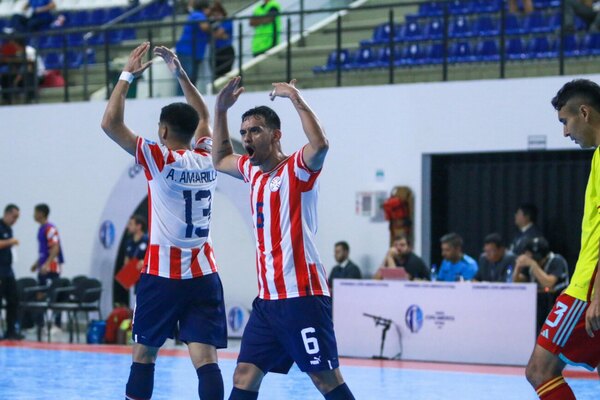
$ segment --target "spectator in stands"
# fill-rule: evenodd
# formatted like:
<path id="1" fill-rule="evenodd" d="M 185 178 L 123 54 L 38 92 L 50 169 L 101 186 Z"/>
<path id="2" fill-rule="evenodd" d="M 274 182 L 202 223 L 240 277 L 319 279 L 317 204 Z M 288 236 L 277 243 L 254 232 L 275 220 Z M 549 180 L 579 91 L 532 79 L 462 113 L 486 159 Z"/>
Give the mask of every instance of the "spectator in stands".
<path id="1" fill-rule="evenodd" d="M 13 237 L 12 227 L 19 217 L 19 209 L 15 204 L 10 204 L 5 207 L 3 217 L 0 221 L 0 303 L 4 297 L 6 306 L 6 326 L 5 339 L 19 340 L 23 338 L 17 326 L 18 302 L 18 296 L 16 280 L 12 266 L 13 257 L 12 254 L 12 247 L 18 245 L 19 241 Z"/>
<path id="2" fill-rule="evenodd" d="M 187 20 L 188 23 L 184 26 L 183 31 L 181 36 L 176 44 L 176 52 L 179 59 L 184 70 L 188 72 L 191 82 L 194 83 L 201 93 L 207 93 L 207 86 L 212 78 L 210 63 L 208 44 L 210 39 L 211 28 L 208 18 L 211 10 L 209 1 L 205 0 L 190 0 L 188 8 L 190 13 Z M 178 94 L 183 95 L 182 89 L 178 86 Z"/>
<path id="3" fill-rule="evenodd" d="M 258 56 L 280 43 L 281 24 L 281 20 L 279 15 L 281 11 L 281 5 L 275 0 L 263 0 L 263 2 L 256 7 L 250 20 L 250 25 L 255 28 L 252 44 L 252 52 L 254 56 Z"/>
<path id="4" fill-rule="evenodd" d="M 20 38 L 12 38 L 4 44 L 0 50 L 0 64 L 7 66 L 7 71 L 0 76 L 0 85 L 2 88 L 2 98 L 4 104 L 13 104 L 13 95 L 19 92 L 24 91 L 26 95 L 25 102 L 30 103 L 36 98 L 38 85 L 42 83 L 46 72 L 44 63 L 34 47 L 25 44 L 24 40 Z"/>
<path id="5" fill-rule="evenodd" d="M 547 239 L 541 237 L 535 237 L 528 240 L 525 246 L 524 253 L 517 258 L 513 278 L 514 282 L 532 282 L 537 283 L 538 288 L 537 305 L 537 331 L 540 330 L 548 314 L 551 310 L 558 295 L 569 283 L 569 277 L 568 264 L 562 255 L 551 252 Z"/>
<path id="6" fill-rule="evenodd" d="M 588 26 L 588 30 L 591 32 L 600 32 L 600 1 L 586 0 L 565 0 L 565 13 L 564 18 L 565 30 L 571 33 L 575 32 L 575 16 L 576 16 L 583 20 Z"/>
<path id="7" fill-rule="evenodd" d="M 430 271 L 423 260 L 412 252 L 411 244 L 407 236 L 403 234 L 401 234 L 395 237 L 392 245 L 386 255 L 382 267 L 378 270 L 374 276 L 374 279 L 381 279 L 381 268 L 391 268 L 404 267 L 408 275 L 410 280 L 430 280 L 431 278 Z"/>
<path id="8" fill-rule="evenodd" d="M 513 239 L 511 243 L 510 250 L 517 256 L 521 255 L 528 240 L 534 237 L 544 236 L 536 224 L 538 210 L 534 204 L 528 203 L 523 203 L 518 208 L 515 214 L 514 219 L 515 224 L 518 228 L 518 232 Z"/>
<path id="9" fill-rule="evenodd" d="M 64 261 L 61 242 L 56 226 L 48 221 L 50 210 L 47 204 L 37 204 L 34 210 L 34 220 L 40 224 L 37 237 L 39 247 L 38 254 L 39 256 L 36 262 L 31 267 L 31 272 L 37 272 L 38 276 L 38 282 L 40 286 L 50 286 L 53 282 L 59 278 Z M 60 331 L 61 319 L 60 312 L 55 315 L 55 325 L 52 332 Z M 38 320 L 38 324 L 43 321 Z"/>
<path id="10" fill-rule="evenodd" d="M 347 279 L 361 279 L 362 275 L 359 267 L 350 260 L 349 257 L 350 249 L 348 243 L 344 241 L 340 241 L 335 244 L 334 249 L 334 255 L 335 259 L 338 264 L 331 270 L 328 281 L 330 288 L 333 288 L 333 281 L 338 278 Z"/>
<path id="11" fill-rule="evenodd" d="M 522 5 L 523 13 L 526 14 L 532 13 L 534 8 L 533 4 L 533 0 L 523 0 L 521 1 Z M 509 0 L 509 12 L 515 14 L 519 13 L 519 0 Z"/>
<path id="12" fill-rule="evenodd" d="M 227 12 L 220 2 L 215 2 L 214 6 L 212 7 L 210 16 L 213 21 L 214 19 L 212 35 L 214 39 L 215 51 L 215 79 L 226 74 L 231 71 L 235 58 L 235 52 L 232 44 L 233 38 L 233 20 L 226 18 Z"/>
<path id="13" fill-rule="evenodd" d="M 14 15 L 11 19 L 11 24 L 12 28 L 15 32 L 22 33 L 40 31 L 49 28 L 54 19 L 52 12 L 56 7 L 54 0 L 28 0 L 23 7 L 23 12 L 30 16 L 18 14 Z"/>
<path id="14" fill-rule="evenodd" d="M 478 265 L 478 270 L 473 280 L 477 281 L 496 282 L 507 282 L 512 281 L 512 274 L 516 261 L 516 257 L 512 252 L 508 251 L 501 236 L 495 232 L 486 236 L 484 240 L 484 250 L 479 258 Z"/>
<path id="15" fill-rule="evenodd" d="M 437 280 L 451 282 L 455 281 L 472 280 L 476 274 L 478 269 L 476 261 L 471 257 L 463 253 L 463 240 L 461 236 L 456 233 L 448 233 L 440 239 L 441 245 L 441 249 L 443 260 L 441 264 L 440 269 L 437 275 Z"/>

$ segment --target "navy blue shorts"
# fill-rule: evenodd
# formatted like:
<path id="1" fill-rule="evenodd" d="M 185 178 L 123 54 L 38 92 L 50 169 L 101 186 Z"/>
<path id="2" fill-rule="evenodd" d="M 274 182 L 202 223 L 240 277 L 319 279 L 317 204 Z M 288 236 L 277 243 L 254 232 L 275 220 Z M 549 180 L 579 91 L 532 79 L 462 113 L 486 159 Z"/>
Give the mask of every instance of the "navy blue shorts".
<path id="1" fill-rule="evenodd" d="M 302 372 L 330 370 L 338 368 L 339 364 L 336 341 L 333 327 L 331 298 L 326 296 L 308 296 L 281 300 L 265 300 L 258 298 L 254 299 L 252 312 L 243 334 L 238 362 L 254 364 L 264 372 L 287 373 L 295 361 Z"/>
<path id="2" fill-rule="evenodd" d="M 167 338 L 172 338 L 176 328 L 179 323 L 179 339 L 187 343 L 194 342 L 212 345 L 218 348 L 225 348 L 227 344 L 227 327 L 222 285 L 217 272 L 206 276 L 190 279 L 175 280 L 147 274 L 142 274 L 139 282 L 134 313 L 132 337 L 134 342 L 153 347 L 161 347 Z"/>

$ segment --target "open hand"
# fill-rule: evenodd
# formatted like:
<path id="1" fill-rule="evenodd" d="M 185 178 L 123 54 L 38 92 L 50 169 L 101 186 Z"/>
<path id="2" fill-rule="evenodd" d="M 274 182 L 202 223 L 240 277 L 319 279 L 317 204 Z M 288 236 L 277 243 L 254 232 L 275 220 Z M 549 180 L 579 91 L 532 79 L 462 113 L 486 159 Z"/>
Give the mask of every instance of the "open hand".
<path id="1" fill-rule="evenodd" d="M 590 337 L 594 337 L 594 331 L 600 330 L 600 301 L 594 299 L 590 304 L 586 312 L 585 319 L 585 327 L 586 331 Z"/>
<path id="2" fill-rule="evenodd" d="M 241 77 L 238 76 L 230 80 L 221 90 L 217 96 L 216 103 L 216 107 L 218 111 L 226 111 L 236 102 L 238 98 L 244 91 L 244 87 L 239 86 L 241 82 Z"/>
<path id="3" fill-rule="evenodd" d="M 177 56 L 173 51 L 166 47 L 162 46 L 158 46 L 154 48 L 154 54 L 162 58 L 165 62 L 170 71 L 177 77 L 179 77 L 183 70 L 182 66 Z"/>
<path id="4" fill-rule="evenodd" d="M 142 63 L 142 60 L 146 54 L 150 46 L 150 42 L 144 42 L 133 50 L 130 54 L 127 62 L 123 70 L 133 74 L 136 79 L 150 66 L 152 62 L 151 60 L 144 63 Z"/>
<path id="5" fill-rule="evenodd" d="M 296 79 L 292 79 L 289 83 L 283 82 L 272 83 L 273 89 L 269 95 L 272 102 L 276 97 L 284 97 L 289 98 L 296 94 L 299 92 L 295 85 L 297 81 Z"/>

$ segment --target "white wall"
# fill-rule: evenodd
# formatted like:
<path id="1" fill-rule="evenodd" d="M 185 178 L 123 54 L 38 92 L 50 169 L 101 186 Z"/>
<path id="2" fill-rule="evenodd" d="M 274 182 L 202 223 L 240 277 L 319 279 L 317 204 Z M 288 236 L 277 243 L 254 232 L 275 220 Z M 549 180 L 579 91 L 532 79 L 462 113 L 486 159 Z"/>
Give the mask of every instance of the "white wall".
<path id="1" fill-rule="evenodd" d="M 419 84 L 332 89 L 307 90 L 304 95 L 325 126 L 331 146 L 321 179 L 319 246 L 323 260 L 329 269 L 334 263 L 332 247 L 337 240 L 347 240 L 351 247 L 351 256 L 368 274 L 373 272 L 387 250 L 387 223 L 370 223 L 366 218 L 355 216 L 355 192 L 378 188 L 374 173 L 379 169 L 385 170 L 385 188 L 406 184 L 414 190 L 416 198 L 416 249 L 420 250 L 421 182 L 421 156 L 425 153 L 526 150 L 528 134 L 548 135 L 548 149 L 573 148 L 573 144 L 561 136 L 562 130 L 549 100 L 569 77 Z M 131 158 L 103 135 L 99 125 L 105 102 L 52 105 L 0 107 L 0 208 L 11 201 L 21 206 L 22 216 L 15 226 L 15 236 L 21 240 L 14 269 L 19 277 L 30 274 L 28 268 L 36 258 L 36 225 L 32 218 L 33 206 L 41 201 L 51 206 L 50 220 L 56 223 L 62 236 L 66 260 L 65 275 L 88 274 L 93 271 L 92 248 L 97 241 L 102 212 L 117 181 L 131 163 Z M 213 222 L 213 238 L 226 289 L 235 282 L 235 289 L 229 291 L 236 301 L 251 299 L 256 291 L 251 237 L 248 229 L 235 226 L 245 223 L 224 200 L 221 205 L 216 204 Z M 283 122 L 283 147 L 288 154 L 306 142 L 296 112 L 284 98 L 269 103 L 266 92 L 243 94 L 230 114 L 231 132 L 237 132 L 240 113 L 253 106 L 267 103 L 278 112 Z M 159 111 L 170 99 L 128 101 L 126 108 L 126 123 L 141 135 L 154 139 Z M 240 268 L 245 268 L 242 280 L 238 274 Z M 214 97 L 208 99 L 212 110 Z M 597 82 L 600 76 L 589 77 Z"/>

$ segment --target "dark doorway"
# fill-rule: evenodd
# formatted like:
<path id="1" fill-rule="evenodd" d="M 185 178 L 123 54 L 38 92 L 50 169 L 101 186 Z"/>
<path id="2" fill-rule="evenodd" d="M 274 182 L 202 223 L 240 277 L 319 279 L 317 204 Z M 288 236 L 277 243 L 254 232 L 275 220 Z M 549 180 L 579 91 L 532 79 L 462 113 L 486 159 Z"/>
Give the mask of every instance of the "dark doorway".
<path id="1" fill-rule="evenodd" d="M 117 281 L 113 279 L 113 305 L 120 304 L 129 307 L 130 297 L 130 292 L 122 287 Z M 113 276 L 117 274 L 124 264 L 126 246 L 130 237 L 126 230 L 125 231 L 120 242 L 115 265 Z M 146 196 L 143 201 L 138 206 L 132 215 L 138 214 L 147 218 L 148 214 L 148 199 Z"/>
<path id="2" fill-rule="evenodd" d="M 431 263 L 439 264 L 441 260 L 439 238 L 449 232 L 457 232 L 464 238 L 464 252 L 477 260 L 482 250 L 484 237 L 491 232 L 499 232 L 509 244 L 515 234 L 514 214 L 519 204 L 529 202 L 538 206 L 538 224 L 549 241 L 552 251 L 562 254 L 568 262 L 572 273 L 579 251 L 585 190 L 591 165 L 592 151 L 573 150 L 569 151 L 544 151 L 462 154 L 425 155 L 423 161 L 423 191 L 424 201 L 423 220 L 424 224 L 423 251 L 425 256 L 429 255 Z"/>

